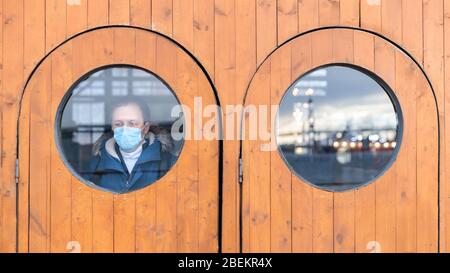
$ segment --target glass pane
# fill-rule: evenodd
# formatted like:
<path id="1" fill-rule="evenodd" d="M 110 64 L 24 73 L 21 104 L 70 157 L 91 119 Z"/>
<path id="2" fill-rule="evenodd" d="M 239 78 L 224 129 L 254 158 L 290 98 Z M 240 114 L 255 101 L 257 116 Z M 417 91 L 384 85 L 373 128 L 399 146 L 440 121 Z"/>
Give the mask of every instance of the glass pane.
<path id="1" fill-rule="evenodd" d="M 298 176 L 317 187 L 330 191 L 343 191 L 364 185 L 372 181 L 389 167 L 398 151 L 400 135 L 399 124 L 401 117 L 400 109 L 392 91 L 378 79 L 360 70 L 346 66 L 333 65 L 315 70 L 305 75 L 295 82 L 286 93 L 281 101 L 277 119 L 277 128 L 276 135 L 279 151 L 287 164 Z"/>
<path id="2" fill-rule="evenodd" d="M 156 181 L 166 174 L 176 161 L 181 151 L 183 144 L 183 137 L 173 137 L 172 130 L 173 124 L 183 124 L 184 120 L 178 100 L 169 87 L 153 74 L 141 69 L 129 67 L 109 67 L 90 74 L 76 85 L 72 89 L 61 104 L 57 119 L 58 128 L 57 141 L 65 162 L 78 178 L 92 186 L 118 193 L 130 192 L 145 187 Z M 183 136 L 183 126 L 179 126 L 177 134 Z M 178 109 L 179 114 L 173 115 L 172 108 Z"/>

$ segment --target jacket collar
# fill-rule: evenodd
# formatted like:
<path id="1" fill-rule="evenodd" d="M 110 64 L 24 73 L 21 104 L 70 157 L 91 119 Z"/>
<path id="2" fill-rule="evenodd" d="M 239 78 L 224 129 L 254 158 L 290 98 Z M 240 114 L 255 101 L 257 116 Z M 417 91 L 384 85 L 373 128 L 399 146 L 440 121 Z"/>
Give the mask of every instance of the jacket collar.
<path id="1" fill-rule="evenodd" d="M 124 172 L 119 156 L 116 151 L 115 147 L 116 143 L 113 137 L 106 141 L 103 148 L 100 152 L 102 155 L 97 169 L 108 169 L 115 170 L 120 172 Z M 137 161 L 136 166 L 143 163 L 151 161 L 159 161 L 161 158 L 161 143 L 155 138 L 154 134 L 149 134 L 148 140 L 144 144 L 142 152 Z"/>

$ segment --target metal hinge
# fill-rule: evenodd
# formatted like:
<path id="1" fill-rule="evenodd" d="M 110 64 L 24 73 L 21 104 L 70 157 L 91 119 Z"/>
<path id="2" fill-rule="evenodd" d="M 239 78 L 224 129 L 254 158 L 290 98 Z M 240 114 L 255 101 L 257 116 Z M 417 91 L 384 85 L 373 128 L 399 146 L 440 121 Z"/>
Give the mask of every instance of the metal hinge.
<path id="1" fill-rule="evenodd" d="M 238 169 L 239 177 L 239 183 L 243 183 L 243 162 L 242 158 L 239 158 L 239 165 Z"/>
<path id="2" fill-rule="evenodd" d="M 20 160 L 16 159 L 15 164 L 15 181 L 17 185 L 19 182 L 19 161 Z"/>

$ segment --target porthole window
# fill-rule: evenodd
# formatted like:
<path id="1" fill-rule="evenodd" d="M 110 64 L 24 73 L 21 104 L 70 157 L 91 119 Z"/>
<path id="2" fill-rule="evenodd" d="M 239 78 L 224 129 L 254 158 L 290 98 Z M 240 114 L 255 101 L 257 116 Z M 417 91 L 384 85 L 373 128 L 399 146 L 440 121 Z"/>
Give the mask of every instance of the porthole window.
<path id="1" fill-rule="evenodd" d="M 373 181 L 387 170 L 395 159 L 400 146 L 402 130 L 402 117 L 399 104 L 392 90 L 379 78 L 368 71 L 356 67 L 344 65 L 330 65 L 313 70 L 300 78 L 287 90 L 281 101 L 277 117 L 276 134 L 278 149 L 282 157 L 293 173 L 299 176 L 304 181 L 324 190 L 336 192 L 354 189 L 365 185 Z"/>
<path id="2" fill-rule="evenodd" d="M 175 163 L 181 151 L 183 144 L 183 126 L 175 126 L 184 122 L 180 104 L 174 93 L 167 84 L 150 72 L 136 67 L 120 66 L 112 66 L 99 69 L 90 73 L 75 83 L 64 98 L 59 107 L 56 118 L 56 143 L 65 163 L 77 178 L 91 186 L 115 193 L 125 193 L 143 188 L 155 182 L 165 175 Z M 180 137 L 174 137 L 177 133 Z"/>

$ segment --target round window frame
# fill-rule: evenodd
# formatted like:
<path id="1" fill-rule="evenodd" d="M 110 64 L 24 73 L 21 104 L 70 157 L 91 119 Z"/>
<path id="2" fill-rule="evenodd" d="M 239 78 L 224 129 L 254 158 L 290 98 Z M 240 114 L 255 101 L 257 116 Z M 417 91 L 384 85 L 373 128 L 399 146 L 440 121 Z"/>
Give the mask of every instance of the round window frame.
<path id="1" fill-rule="evenodd" d="M 403 136 L 404 120 L 401 105 L 394 91 L 382 78 L 372 71 L 358 65 L 347 63 L 328 63 L 309 70 L 302 74 L 293 81 L 285 91 L 277 105 L 280 106 L 288 93 L 296 83 L 307 75 L 318 70 L 330 67 L 343 67 L 355 70 L 369 77 L 377 83 L 384 91 L 388 96 L 393 106 L 397 119 L 397 123 L 396 146 L 388 162 L 379 173 L 369 180 L 354 187 L 347 188 L 342 190 L 335 190 L 315 184 L 295 171 L 293 167 L 286 158 L 278 142 L 278 123 L 280 110 L 279 106 L 275 118 L 275 141 L 278 153 L 282 159 L 289 171 L 300 179 L 305 183 L 317 189 L 333 193 L 339 193 L 355 191 L 374 183 L 390 169 L 395 161 L 396 161 L 402 145 Z"/>
<path id="2" fill-rule="evenodd" d="M 110 64 L 97 67 L 83 74 L 79 79 L 72 83 L 63 96 L 56 110 L 53 129 L 56 148 L 59 156 L 66 167 L 70 172 L 78 181 L 91 188 L 104 192 L 119 195 L 123 195 L 143 190 L 162 180 L 175 166 L 182 154 L 185 143 L 185 135 L 186 133 L 183 129 L 183 133 L 182 144 L 181 142 L 179 153 L 169 170 L 162 176 L 144 187 L 135 190 L 124 192 L 117 192 L 110 189 L 99 186 L 93 182 L 86 179 L 79 174 L 72 165 L 65 155 L 63 146 L 61 142 L 62 138 L 61 129 L 63 112 L 72 96 L 74 91 L 78 85 L 94 74 L 103 70 L 115 68 L 122 68 L 137 69 L 150 74 L 160 81 L 172 94 L 180 107 L 182 104 L 174 89 L 160 76 L 150 70 L 143 67 L 131 64 L 122 64 L 118 63 L 116 64 Z M 183 124 L 185 120 L 183 108 L 181 106 L 181 113 L 183 113 Z"/>

